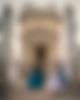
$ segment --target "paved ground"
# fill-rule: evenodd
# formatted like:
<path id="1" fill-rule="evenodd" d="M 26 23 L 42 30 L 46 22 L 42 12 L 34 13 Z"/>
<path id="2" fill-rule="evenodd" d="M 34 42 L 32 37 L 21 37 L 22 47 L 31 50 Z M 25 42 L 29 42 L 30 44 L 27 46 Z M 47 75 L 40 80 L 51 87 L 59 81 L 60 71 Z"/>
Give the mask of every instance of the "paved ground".
<path id="1" fill-rule="evenodd" d="M 72 93 L 67 92 L 65 95 L 65 93 L 62 95 L 58 95 L 54 96 L 53 93 L 51 94 L 46 91 L 41 90 L 37 91 L 39 90 L 35 91 L 30 91 L 19 93 L 21 92 L 15 93 L 14 94 L 13 98 L 12 96 L 10 100 L 80 100 L 80 97 L 79 96 Z"/>

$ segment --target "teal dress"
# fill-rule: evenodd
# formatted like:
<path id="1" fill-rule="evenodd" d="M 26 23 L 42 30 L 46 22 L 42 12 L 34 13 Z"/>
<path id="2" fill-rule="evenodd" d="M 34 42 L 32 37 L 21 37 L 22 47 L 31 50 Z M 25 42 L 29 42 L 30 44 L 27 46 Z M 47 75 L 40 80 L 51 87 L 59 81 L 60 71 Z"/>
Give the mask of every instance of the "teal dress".
<path id="1" fill-rule="evenodd" d="M 44 78 L 42 70 L 41 70 L 37 68 L 36 68 L 33 70 L 32 71 L 29 76 L 27 82 L 28 88 L 31 89 L 37 89 L 42 87 L 43 86 Z"/>

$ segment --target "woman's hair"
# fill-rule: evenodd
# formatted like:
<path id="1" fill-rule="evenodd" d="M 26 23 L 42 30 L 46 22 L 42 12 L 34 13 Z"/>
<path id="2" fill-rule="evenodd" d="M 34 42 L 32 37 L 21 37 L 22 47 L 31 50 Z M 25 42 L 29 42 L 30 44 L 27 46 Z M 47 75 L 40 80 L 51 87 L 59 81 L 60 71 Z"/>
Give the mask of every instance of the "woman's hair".
<path id="1" fill-rule="evenodd" d="M 41 47 L 39 47 L 36 52 L 37 54 L 37 56 L 38 60 L 42 61 L 44 59 L 45 53 L 45 49 Z"/>
<path id="2" fill-rule="evenodd" d="M 36 67 L 40 69 L 43 69 L 43 65 L 45 53 L 45 49 L 41 47 L 40 47 L 36 49 L 37 59 L 38 62 Z"/>

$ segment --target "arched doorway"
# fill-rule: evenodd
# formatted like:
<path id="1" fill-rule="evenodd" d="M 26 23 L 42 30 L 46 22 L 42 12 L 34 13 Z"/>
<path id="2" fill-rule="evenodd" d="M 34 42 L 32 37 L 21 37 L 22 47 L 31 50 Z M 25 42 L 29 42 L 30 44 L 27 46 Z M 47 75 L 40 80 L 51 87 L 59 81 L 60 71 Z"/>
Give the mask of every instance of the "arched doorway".
<path id="1" fill-rule="evenodd" d="M 21 60 L 25 60 L 22 62 L 24 63 L 21 68 L 19 66 L 18 68 L 19 78 L 18 76 L 17 82 L 14 82 L 21 85 L 18 85 L 17 86 L 16 90 L 20 90 L 23 91 L 21 90 L 27 91 L 26 84 L 26 82 L 24 81 L 28 80 L 28 76 L 30 72 L 34 69 L 35 69 L 35 65 L 37 65 L 37 68 L 41 70 L 42 70 L 43 74 L 44 72 L 45 81 L 46 83 L 46 78 L 47 80 L 49 74 L 54 70 L 54 66 L 55 67 L 57 62 L 60 58 L 60 52 L 61 52 L 59 47 L 61 42 L 61 35 L 62 35 L 60 30 L 61 30 L 62 21 L 60 19 L 50 12 L 46 13 L 47 12 L 41 12 L 37 14 L 37 12 L 35 13 L 36 12 L 31 12 L 28 14 L 32 13 L 33 16 L 30 15 L 31 16 L 26 16 L 26 18 L 21 20 L 21 23 L 20 21 L 19 25 L 21 29 L 21 32 L 17 37 L 19 37 L 20 42 L 19 40 L 21 52 L 20 54 L 21 56 Z M 23 76 L 22 78 L 22 74 L 25 74 Z M 13 37 L 16 37 L 16 35 L 15 33 L 15 36 Z M 23 65 L 25 65 L 25 69 L 24 67 Z M 45 87 L 42 88 L 42 89 L 43 90 Z M 26 89 L 23 88 L 25 87 Z M 21 54 L 22 52 L 22 56 Z M 15 54 L 14 56 L 16 56 Z M 22 72 L 23 70 L 23 73 Z M 21 84 L 20 83 L 21 81 Z"/>
<path id="2" fill-rule="evenodd" d="M 54 66 L 56 65 L 54 62 L 58 63 L 57 62 L 59 58 L 60 60 L 60 51 L 59 49 L 61 48 L 59 48 L 61 40 L 59 39 L 61 39 L 61 35 L 59 31 L 60 29 L 59 24 L 60 24 L 62 23 L 57 21 L 56 19 L 56 22 L 53 16 L 53 19 L 51 19 L 52 15 L 48 16 L 48 17 L 46 16 L 44 20 L 44 15 L 40 15 L 43 17 L 38 16 L 32 17 L 30 18 L 26 21 L 22 23 L 21 22 L 22 30 L 23 44 L 22 48 L 24 48 L 23 50 L 23 54 L 26 60 L 26 67 L 27 65 L 26 69 L 28 72 L 33 69 L 34 69 L 34 65 L 41 63 L 43 64 L 40 66 L 44 67 L 42 68 L 44 71 L 46 77 L 48 76 L 48 72 L 49 74 L 52 69 L 52 71 L 54 70 Z M 43 52 L 47 54 L 43 54 L 41 55 L 45 55 L 41 57 L 40 54 L 40 52 Z"/>

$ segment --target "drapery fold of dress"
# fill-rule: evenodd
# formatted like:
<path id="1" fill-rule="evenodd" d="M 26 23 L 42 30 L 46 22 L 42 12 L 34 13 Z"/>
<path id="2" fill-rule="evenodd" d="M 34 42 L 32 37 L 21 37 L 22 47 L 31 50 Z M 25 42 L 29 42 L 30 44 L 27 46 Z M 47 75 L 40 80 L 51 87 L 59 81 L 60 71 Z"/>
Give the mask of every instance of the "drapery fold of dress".
<path id="1" fill-rule="evenodd" d="M 37 89 L 42 87 L 43 86 L 44 78 L 43 72 L 39 67 L 34 69 L 29 73 L 29 76 L 27 80 L 26 79 L 26 84 L 27 84 L 29 89 Z"/>

